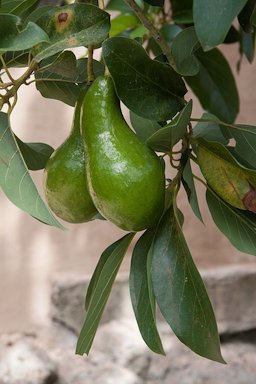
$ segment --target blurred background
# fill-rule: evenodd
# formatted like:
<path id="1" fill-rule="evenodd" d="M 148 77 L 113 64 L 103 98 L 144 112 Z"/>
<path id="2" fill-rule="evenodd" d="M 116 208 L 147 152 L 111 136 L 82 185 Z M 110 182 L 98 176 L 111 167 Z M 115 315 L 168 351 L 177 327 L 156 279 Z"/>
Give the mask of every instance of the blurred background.
<path id="1" fill-rule="evenodd" d="M 1 260 L 0 277 L 0 332 L 34 330 L 47 323 L 50 305 L 50 294 L 51 280 L 56 273 L 67 272 L 77 272 L 84 274 L 91 274 L 102 251 L 111 243 L 122 236 L 123 232 L 110 223 L 98 221 L 79 225 L 65 224 L 67 231 L 62 231 L 42 224 L 15 207 L 1 193 L 0 198 L 0 210 L 1 214 L 0 229 L 0 256 Z M 60 102 L 43 98 L 32 84 L 21 88 L 18 103 L 14 111 L 11 122 L 14 130 L 21 139 L 28 142 L 46 142 L 56 148 L 61 144 L 69 133 L 74 109 Z M 236 251 L 215 227 L 209 215 L 205 202 L 203 188 L 198 184 L 200 203 L 203 214 L 205 225 L 193 216 L 185 195 L 181 192 L 180 207 L 185 215 L 185 234 L 197 266 L 201 269 L 210 268 L 217 265 L 228 265 L 242 263 L 256 263 L 255 258 Z M 237 82 L 240 93 L 240 113 L 236 122 L 255 125 L 255 111 L 256 99 L 254 87 L 256 80 L 256 67 L 243 60 L 240 73 L 236 73 L 237 47 L 233 45 L 222 47 L 232 66 Z M 43 172 L 33 172 L 32 175 L 39 189 L 43 194 Z M 200 117 L 202 112 L 198 103 L 194 99 L 193 117 Z M 122 267 L 123 271 L 127 271 L 129 267 L 129 251 Z M 192 95 L 188 94 L 185 99 L 189 100 Z"/>

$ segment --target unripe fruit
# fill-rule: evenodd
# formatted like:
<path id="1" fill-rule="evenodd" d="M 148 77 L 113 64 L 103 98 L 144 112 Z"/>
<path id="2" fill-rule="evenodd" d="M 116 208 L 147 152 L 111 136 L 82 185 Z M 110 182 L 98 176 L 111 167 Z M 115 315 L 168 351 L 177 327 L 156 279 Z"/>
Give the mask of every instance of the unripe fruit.
<path id="1" fill-rule="evenodd" d="M 163 168 L 157 155 L 143 143 L 139 140 L 135 133 L 128 126 L 121 112 L 119 100 L 116 95 L 114 85 L 110 77 L 98 77 L 87 92 L 83 106 L 82 119 L 82 133 L 87 154 L 87 163 L 86 167 L 89 190 L 95 205 L 102 215 L 122 229 L 130 231 L 139 231 L 156 225 L 162 213 L 164 207 L 165 181 Z"/>
<path id="2" fill-rule="evenodd" d="M 97 214 L 97 210 L 94 205 L 88 191 L 85 169 L 85 156 L 84 147 L 80 131 L 80 118 L 81 106 L 84 96 L 83 94 L 78 101 L 75 110 L 71 133 L 65 141 L 52 155 L 48 161 L 45 170 L 45 179 L 44 186 L 46 198 L 49 205 L 52 210 L 57 216 L 66 221 L 72 223 L 78 223 L 90 221 Z"/>

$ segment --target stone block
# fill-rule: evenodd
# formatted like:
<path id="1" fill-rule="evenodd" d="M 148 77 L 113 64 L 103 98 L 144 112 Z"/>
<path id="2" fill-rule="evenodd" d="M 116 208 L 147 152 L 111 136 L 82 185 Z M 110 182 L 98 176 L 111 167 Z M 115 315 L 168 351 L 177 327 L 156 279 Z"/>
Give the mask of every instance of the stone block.
<path id="1" fill-rule="evenodd" d="M 256 301 L 256 265 L 240 264 L 231 266 L 219 267 L 202 271 L 201 274 L 207 288 L 217 319 L 220 334 L 229 334 L 242 332 L 256 328 L 256 307 L 254 304 Z M 63 274 L 55 278 L 53 283 L 52 296 L 52 318 L 56 320 L 77 333 L 80 331 L 85 314 L 84 309 L 84 302 L 86 290 L 90 279 L 89 277 L 73 276 Z M 128 274 L 122 274 L 118 276 L 112 291 L 102 319 L 102 324 L 116 319 L 125 318 L 129 318 L 136 322 L 134 317 L 130 299 L 128 283 Z"/>
<path id="2" fill-rule="evenodd" d="M 52 319 L 59 322 L 76 333 L 80 332 L 85 316 L 85 311 L 84 307 L 86 291 L 90 281 L 91 276 L 81 276 L 77 275 L 63 274 L 55 277 L 52 285 L 51 304 L 51 315 Z M 114 285 L 103 315 L 101 322 L 102 324 L 121 317 L 128 317 L 132 316 L 132 308 L 130 300 L 127 278 L 126 274 L 119 274 L 119 275 Z"/>
<path id="3" fill-rule="evenodd" d="M 45 351 L 34 342 L 33 338 L 17 334 L 6 335 L 2 335 L 0 339 L 0 384 L 53 384 L 57 383 L 57 365 L 53 362 Z"/>
<path id="4" fill-rule="evenodd" d="M 202 275 L 204 281 L 216 315 L 219 331 L 222 334 L 229 334 L 242 332 L 256 328 L 256 265 L 254 264 L 240 264 L 236 265 L 215 268 L 210 270 L 205 270 Z"/>

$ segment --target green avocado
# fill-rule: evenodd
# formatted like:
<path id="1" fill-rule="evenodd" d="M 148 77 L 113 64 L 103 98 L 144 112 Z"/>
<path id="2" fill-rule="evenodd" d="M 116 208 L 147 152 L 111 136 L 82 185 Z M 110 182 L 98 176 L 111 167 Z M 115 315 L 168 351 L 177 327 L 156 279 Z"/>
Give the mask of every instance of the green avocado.
<path id="1" fill-rule="evenodd" d="M 165 180 L 163 167 L 157 155 L 143 143 L 139 140 L 135 133 L 131 130 L 124 119 L 111 77 L 105 77 L 101 76 L 96 79 L 90 88 L 85 97 L 82 109 L 81 129 L 87 155 L 86 170 L 89 190 L 94 203 L 101 215 L 122 229 L 129 231 L 139 231 L 156 225 L 163 211 L 165 191 Z"/>
<path id="2" fill-rule="evenodd" d="M 84 96 L 82 94 L 77 103 L 75 109 L 71 132 L 69 136 L 59 148 L 55 150 L 48 161 L 44 173 L 44 188 L 47 201 L 49 206 L 56 215 L 67 222 L 74 223 L 80 223 L 90 221 L 98 213 L 89 194 L 87 185 L 85 169 L 85 154 L 84 147 L 80 131 L 80 117 L 81 107 Z"/>

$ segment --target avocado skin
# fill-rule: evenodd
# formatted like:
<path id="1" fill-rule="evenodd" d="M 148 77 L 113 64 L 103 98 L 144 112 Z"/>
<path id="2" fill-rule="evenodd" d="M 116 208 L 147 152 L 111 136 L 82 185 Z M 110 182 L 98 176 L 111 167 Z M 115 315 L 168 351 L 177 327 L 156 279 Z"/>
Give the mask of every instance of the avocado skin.
<path id="1" fill-rule="evenodd" d="M 136 135 L 129 127 L 124 119 L 111 77 L 105 77 L 101 76 L 96 79 L 87 93 L 82 108 L 81 129 L 87 155 L 86 171 L 89 190 L 93 201 L 101 215 L 122 229 L 129 231 L 139 231 L 156 225 L 163 211 L 164 206 L 165 186 L 164 170 L 158 157 L 154 152 L 138 139 Z"/>
<path id="2" fill-rule="evenodd" d="M 80 223 L 90 221 L 98 213 L 93 203 L 88 190 L 85 169 L 85 154 L 84 147 L 80 131 L 80 115 L 81 107 L 84 96 L 83 94 L 76 104 L 72 126 L 71 133 L 61 146 L 54 151 L 47 163 L 44 173 L 44 185 L 45 195 L 50 208 L 60 218 L 71 223 Z"/>

